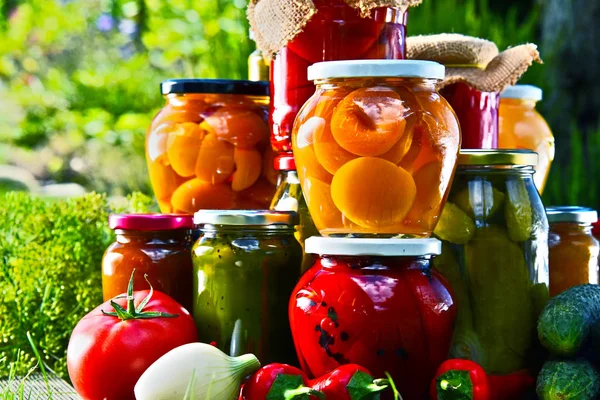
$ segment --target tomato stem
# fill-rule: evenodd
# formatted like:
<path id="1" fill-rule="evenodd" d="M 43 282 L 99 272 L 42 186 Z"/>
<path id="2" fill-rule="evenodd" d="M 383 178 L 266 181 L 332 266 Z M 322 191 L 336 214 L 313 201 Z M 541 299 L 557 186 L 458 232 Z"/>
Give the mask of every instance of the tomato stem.
<path id="1" fill-rule="evenodd" d="M 397 400 L 403 400 L 402 396 L 401 395 L 398 391 L 392 378 L 390 374 L 386 370 L 385 374 L 387 378 L 387 380 L 394 394 L 394 399 Z"/>
<path id="2" fill-rule="evenodd" d="M 127 310 L 113 300 L 109 301 L 115 312 L 107 312 L 101 310 L 104 315 L 117 317 L 123 321 L 134 319 L 172 318 L 178 317 L 180 315 L 160 312 L 143 311 L 144 307 L 148 304 L 154 292 L 151 284 L 146 273 L 144 277 L 150 286 L 150 290 L 148 294 L 137 307 L 135 307 L 134 286 L 134 279 L 135 269 L 133 269 L 128 285 L 127 294 Z M 122 296 L 118 296 L 117 298 L 122 298 Z"/>
<path id="3" fill-rule="evenodd" d="M 284 393 L 284 398 L 287 400 L 292 400 L 297 398 L 303 395 L 315 396 L 322 400 L 325 400 L 324 394 L 321 392 L 306 386 L 302 385 L 298 387 L 299 388 L 286 390 Z"/>

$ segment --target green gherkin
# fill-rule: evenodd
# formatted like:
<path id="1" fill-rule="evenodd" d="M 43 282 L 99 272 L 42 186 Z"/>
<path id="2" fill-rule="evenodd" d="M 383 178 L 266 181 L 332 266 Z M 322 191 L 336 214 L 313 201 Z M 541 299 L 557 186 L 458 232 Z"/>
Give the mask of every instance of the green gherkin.
<path id="1" fill-rule="evenodd" d="M 505 218 L 507 226 L 509 238 L 516 242 L 524 242 L 531 238 L 533 226 L 533 216 L 532 207 L 524 180 L 515 180 L 506 181 L 507 196 L 507 200 L 505 208 Z"/>
<path id="2" fill-rule="evenodd" d="M 505 230 L 497 226 L 488 226 L 477 230 L 474 237 L 465 247 L 465 261 L 467 269 L 473 310 L 474 329 L 486 354 L 481 363 L 487 372 L 495 374 L 506 374 L 526 367 L 526 357 L 531 345 L 531 339 L 535 328 L 533 299 L 530 293 L 531 287 L 528 267 L 522 249 L 509 239 Z"/>
<path id="3" fill-rule="evenodd" d="M 434 234 L 443 240 L 456 244 L 464 244 L 471 240 L 475 231 L 475 223 L 468 215 L 453 203 L 447 202 L 444 208 L 434 231 Z"/>
<path id="4" fill-rule="evenodd" d="M 468 181 L 468 187 L 456 194 L 453 199 L 457 206 L 467 213 L 471 218 L 487 220 L 495 215 L 504 203 L 505 194 L 494 188 L 490 182 L 481 180 Z"/>

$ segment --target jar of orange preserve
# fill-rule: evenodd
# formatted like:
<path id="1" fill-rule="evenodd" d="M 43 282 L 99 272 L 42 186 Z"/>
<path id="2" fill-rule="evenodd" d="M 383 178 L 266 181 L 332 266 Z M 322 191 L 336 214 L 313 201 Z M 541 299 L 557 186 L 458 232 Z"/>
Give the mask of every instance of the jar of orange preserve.
<path id="1" fill-rule="evenodd" d="M 538 153 L 538 162 L 535 168 L 534 181 L 539 192 L 542 193 L 549 175 L 550 167 L 555 155 L 555 141 L 549 126 L 545 120 L 536 109 L 536 103 L 542 99 L 542 89 L 529 85 L 516 85 L 506 88 L 501 95 L 499 113 L 499 132 L 498 147 L 509 149 L 523 149 L 532 150 Z"/>
<path id="2" fill-rule="evenodd" d="M 322 235 L 385 236 L 426 237 L 431 235 L 446 199 L 455 168 L 460 144 L 460 130 L 456 116 L 446 100 L 438 94 L 435 88 L 436 82 L 444 77 L 444 67 L 436 62 L 408 60 L 367 60 L 363 61 L 338 61 L 318 63 L 309 68 L 308 77 L 316 83 L 316 92 L 301 109 L 295 122 L 292 141 L 297 170 L 304 195 L 314 222 Z"/>
<path id="3" fill-rule="evenodd" d="M 554 296 L 574 286 L 587 283 L 598 284 L 598 259 L 600 252 L 600 244 L 592 234 L 592 224 L 597 221 L 597 211 L 588 208 L 571 206 L 564 206 L 560 207 L 550 207 L 546 208 L 548 219 L 550 225 L 549 242 L 550 295 Z"/>
<path id="4" fill-rule="evenodd" d="M 146 142 L 146 158 L 152 186 L 162 212 L 192 214 L 201 209 L 267 209 L 274 194 L 277 176 L 273 168 L 273 153 L 269 144 L 269 131 L 267 120 L 269 98 L 267 82 L 221 80 L 179 79 L 162 82 L 161 90 L 167 102 L 153 121 L 148 132 Z"/>
<path id="5" fill-rule="evenodd" d="M 103 296 L 105 301 L 127 292 L 127 287 L 133 270 L 135 269 L 134 290 L 148 289 L 148 285 L 144 278 L 146 274 L 154 289 L 170 295 L 188 310 L 192 310 L 192 280 L 193 269 L 191 256 L 193 220 L 193 215 L 145 214 L 134 214 L 120 215 L 114 214 L 109 217 L 109 227 L 115 231 L 116 239 L 105 252 L 102 263 L 102 278 Z"/>

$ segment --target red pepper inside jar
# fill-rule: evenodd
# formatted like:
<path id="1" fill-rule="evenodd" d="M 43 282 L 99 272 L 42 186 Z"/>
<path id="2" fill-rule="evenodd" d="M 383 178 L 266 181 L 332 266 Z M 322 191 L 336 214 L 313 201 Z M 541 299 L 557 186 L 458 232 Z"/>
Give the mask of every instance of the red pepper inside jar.
<path id="1" fill-rule="evenodd" d="M 500 94 L 497 92 L 486 92 L 480 91 L 464 83 L 458 83 L 448 86 L 441 90 L 441 94 L 445 97 L 453 108 L 460 122 L 462 134 L 462 143 L 461 148 L 466 149 L 494 149 L 498 147 L 499 110 Z"/>
<path id="2" fill-rule="evenodd" d="M 383 376 L 388 371 L 405 400 L 424 398 L 436 369 L 447 357 L 453 332 L 456 310 L 448 284 L 431 266 L 432 257 L 441 254 L 441 243 L 435 239 L 374 239 L 311 237 L 306 242 L 306 252 L 320 255 L 314 266 L 302 276 L 291 297 L 289 311 L 293 337 L 302 368 L 311 376 L 321 376 L 344 364 L 355 363 L 367 368 L 376 376 Z"/>
<path id="3" fill-rule="evenodd" d="M 380 7 L 372 10 L 369 17 L 362 17 L 360 10 L 349 6 L 345 0 L 315 0 L 316 14 L 308 21 L 299 34 L 277 53 L 272 62 L 271 71 L 271 90 L 272 100 L 270 116 L 272 144 L 277 151 L 292 153 L 291 135 L 295 117 L 301 107 L 315 91 L 314 85 L 307 79 L 307 68 L 314 63 L 325 61 L 363 59 L 405 59 L 405 46 L 407 13 L 406 8 Z"/>
<path id="4" fill-rule="evenodd" d="M 158 214 L 114 214 L 109 217 L 109 227 L 115 231 L 116 239 L 105 252 L 102 263 L 102 282 L 104 302 L 126 292 L 134 268 L 135 270 L 134 287 L 146 287 L 145 274 L 154 288 L 172 297 L 191 312 L 193 290 L 192 285 L 193 269 L 191 252 L 194 225 L 192 215 Z"/>

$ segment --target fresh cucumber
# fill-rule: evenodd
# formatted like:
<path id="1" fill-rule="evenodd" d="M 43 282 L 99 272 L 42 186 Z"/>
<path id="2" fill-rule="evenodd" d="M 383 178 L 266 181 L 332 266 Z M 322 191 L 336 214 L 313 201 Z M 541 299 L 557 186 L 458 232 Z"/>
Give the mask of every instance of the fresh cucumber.
<path id="1" fill-rule="evenodd" d="M 558 295 L 550 300 L 540 315 L 538 323 L 538 336 L 542 345 L 555 355 L 568 357 L 576 355 L 582 347 L 587 339 L 593 325 L 600 320 L 600 285 L 587 284 L 574 287 Z"/>
<path id="2" fill-rule="evenodd" d="M 591 400 L 596 399 L 600 393 L 600 376 L 589 361 L 549 361 L 545 363 L 538 377 L 536 390 L 539 400 Z"/>

